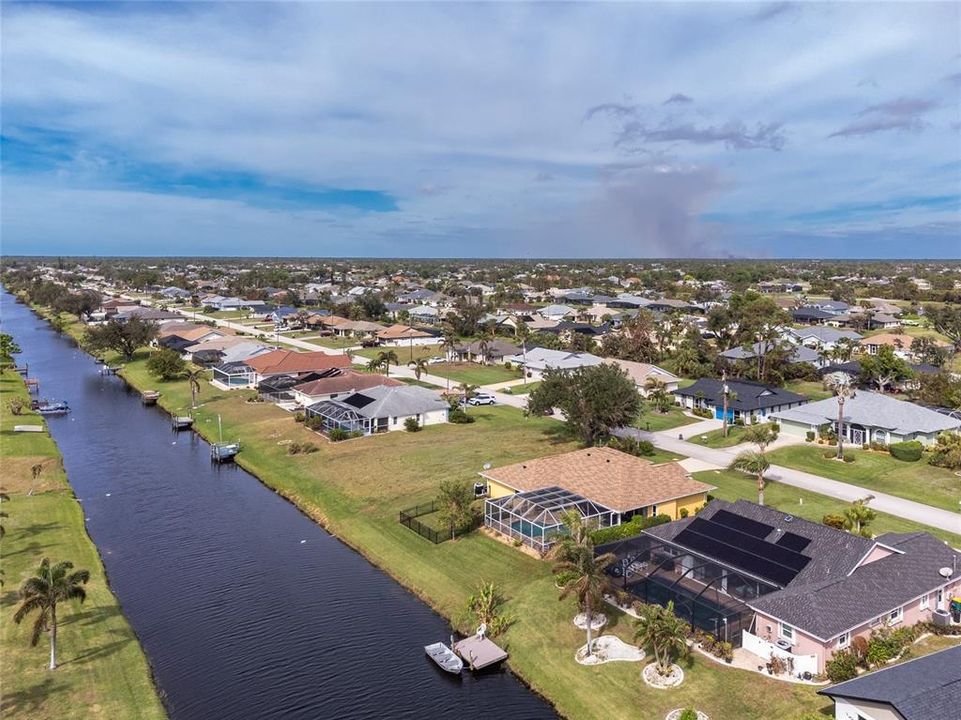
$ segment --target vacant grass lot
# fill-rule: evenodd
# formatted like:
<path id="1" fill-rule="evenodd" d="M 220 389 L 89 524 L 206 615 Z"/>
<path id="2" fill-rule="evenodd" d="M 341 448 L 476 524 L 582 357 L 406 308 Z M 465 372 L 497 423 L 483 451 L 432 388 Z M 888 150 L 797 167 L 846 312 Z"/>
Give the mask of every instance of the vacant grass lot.
<path id="1" fill-rule="evenodd" d="M 673 407 L 663 414 L 649 403 L 643 402 L 643 411 L 635 421 L 634 426 L 640 429 L 655 432 L 672 429 L 694 423 L 700 420 L 685 415 L 679 407 Z"/>
<path id="2" fill-rule="evenodd" d="M 346 338 L 329 336 L 327 337 L 311 337 L 305 341 L 322 347 L 333 349 L 342 349 L 356 346 L 360 344 L 360 340 L 353 338 Z M 313 331 L 308 331 L 307 336 L 318 334 Z"/>
<path id="3" fill-rule="evenodd" d="M 826 514 L 841 514 L 848 504 L 833 498 L 775 482 L 768 482 L 765 489 L 765 503 L 790 514 L 819 523 Z M 730 470 L 708 471 L 693 473 L 694 478 L 718 487 L 711 494 L 718 498 L 731 501 L 742 498 L 757 502 L 756 481 L 752 476 Z M 874 533 L 927 531 L 949 542 L 955 547 L 961 548 L 961 536 L 925 526 L 893 515 L 878 513 L 877 519 L 870 525 Z"/>
<path id="4" fill-rule="evenodd" d="M 823 383 L 820 381 L 808 381 L 799 380 L 790 382 L 785 385 L 787 390 L 807 396 L 812 401 L 816 401 L 825 399 L 832 397 L 833 393 L 829 390 L 825 390 Z"/>
<path id="5" fill-rule="evenodd" d="M 28 397 L 20 377 L 9 371 L 0 375 L 0 443 L 3 465 L 3 487 L 12 500 L 3 503 L 5 535 L 2 541 L 4 584 L 0 598 L 0 675 L 4 679 L 0 716 L 33 720 L 101 717 L 122 719 L 161 718 L 166 716 L 154 689 L 146 659 L 109 586 L 98 554 L 84 527 L 82 511 L 67 483 L 57 447 L 48 434 L 12 433 L 15 424 L 44 424 L 41 417 L 29 412 L 19 417 L 10 414 L 7 402 L 15 397 Z M 22 580 L 33 574 L 44 556 L 54 562 L 68 560 L 91 573 L 85 604 L 68 603 L 58 606 L 58 670 L 48 671 L 49 641 L 45 634 L 36 648 L 29 645 L 31 617 L 18 626 L 9 620 L 17 603 L 17 590 Z M 31 466 L 43 465 L 39 479 L 32 480 Z"/>
<path id="6" fill-rule="evenodd" d="M 472 384 L 480 386 L 504 382 L 522 378 L 522 371 L 513 368 L 509 370 L 502 365 L 485 365 L 469 362 L 449 362 L 435 364 L 430 367 L 430 374 L 441 377 L 449 378 L 454 382 Z"/>
<path id="7" fill-rule="evenodd" d="M 906 462 L 897 460 L 886 453 L 849 449 L 845 446 L 845 454 L 856 458 L 854 463 L 842 463 L 823 455 L 832 449 L 824 445 L 806 444 L 785 447 L 772 451 L 769 456 L 772 463 L 790 467 L 945 509 L 956 511 L 961 494 L 961 478 L 949 470 L 929 465 L 924 457 L 919 462 Z"/>
<path id="8" fill-rule="evenodd" d="M 728 429 L 728 434 L 725 438 L 723 428 L 721 428 L 687 438 L 689 442 L 707 447 L 718 449 L 731 447 L 744 442 L 743 436 L 745 431 L 745 427 L 731 424 Z"/>
<path id="9" fill-rule="evenodd" d="M 366 348 L 356 351 L 355 356 L 370 359 L 374 359 L 382 352 L 388 352 L 393 351 L 397 356 L 400 365 L 405 365 L 412 361 L 434 357 L 444 357 L 444 350 L 438 345 L 417 345 L 410 347 L 385 347 Z M 440 365 L 432 365 L 429 371 L 433 374 L 434 369 Z"/>

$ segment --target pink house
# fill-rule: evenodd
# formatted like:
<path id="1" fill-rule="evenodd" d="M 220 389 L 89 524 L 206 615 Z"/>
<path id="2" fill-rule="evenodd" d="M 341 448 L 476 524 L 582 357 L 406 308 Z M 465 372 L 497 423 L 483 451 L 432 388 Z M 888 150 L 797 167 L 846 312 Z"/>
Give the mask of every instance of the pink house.
<path id="1" fill-rule="evenodd" d="M 794 517 L 779 510 L 742 500 L 732 503 L 715 499 L 695 516 L 648 529 L 641 535 L 598 550 L 613 551 L 619 560 L 610 569 L 626 590 L 643 602 L 674 603 L 677 614 L 703 630 L 756 654 L 760 666 L 776 656 L 786 660 L 793 675 L 820 674 L 835 651 L 848 647 L 855 636 L 867 636 L 881 626 L 895 627 L 925 621 L 951 622 L 949 608 L 952 597 L 961 596 L 961 554 L 928 533 L 886 534 L 869 539 Z"/>

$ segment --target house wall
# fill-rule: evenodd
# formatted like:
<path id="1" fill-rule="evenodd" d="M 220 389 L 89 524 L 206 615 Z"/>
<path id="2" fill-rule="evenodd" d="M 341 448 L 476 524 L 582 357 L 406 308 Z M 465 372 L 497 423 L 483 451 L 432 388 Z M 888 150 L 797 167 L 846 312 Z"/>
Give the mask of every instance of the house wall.
<path id="1" fill-rule="evenodd" d="M 418 418 L 420 425 L 425 426 L 446 423 L 447 421 L 448 410 L 446 409 L 437 410 L 419 414 L 400 416 L 391 416 L 388 420 L 387 430 L 391 432 L 406 430 L 405 426 L 405 422 L 408 418 L 413 417 Z"/>
<path id="2" fill-rule="evenodd" d="M 436 344 L 440 342 L 440 338 L 429 336 L 430 337 L 407 339 L 381 339 L 382 346 L 397 347 L 408 347 L 412 344 L 416 346 Z"/>
<path id="3" fill-rule="evenodd" d="M 494 499 L 514 494 L 515 490 L 507 486 L 493 480 L 487 479 L 488 490 L 488 494 L 491 499 Z"/>
<path id="4" fill-rule="evenodd" d="M 852 700 L 844 698 L 838 698 L 835 702 L 835 720 L 903 720 L 903 716 L 887 704 L 861 700 Z"/>
<path id="5" fill-rule="evenodd" d="M 665 514 L 670 516 L 673 521 L 681 518 L 680 512 L 683 508 L 688 510 L 689 515 L 694 515 L 696 509 L 707 502 L 706 492 L 702 492 L 674 500 L 656 504 L 656 514 Z"/>

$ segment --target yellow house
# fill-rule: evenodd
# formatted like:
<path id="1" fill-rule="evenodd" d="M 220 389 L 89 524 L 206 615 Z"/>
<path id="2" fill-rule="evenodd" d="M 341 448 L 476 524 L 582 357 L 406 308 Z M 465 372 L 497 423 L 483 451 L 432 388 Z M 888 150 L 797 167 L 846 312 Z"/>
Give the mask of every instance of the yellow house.
<path id="1" fill-rule="evenodd" d="M 674 520 L 694 512 L 707 502 L 707 493 L 715 487 L 694 480 L 677 462 L 654 464 L 644 459 L 611 448 L 602 447 L 584 449 L 487 470 L 479 474 L 487 481 L 489 498 L 496 499 L 510 495 L 553 487 L 561 488 L 598 504 L 614 513 L 614 525 L 624 522 L 639 514 L 646 517 L 663 514 Z"/>

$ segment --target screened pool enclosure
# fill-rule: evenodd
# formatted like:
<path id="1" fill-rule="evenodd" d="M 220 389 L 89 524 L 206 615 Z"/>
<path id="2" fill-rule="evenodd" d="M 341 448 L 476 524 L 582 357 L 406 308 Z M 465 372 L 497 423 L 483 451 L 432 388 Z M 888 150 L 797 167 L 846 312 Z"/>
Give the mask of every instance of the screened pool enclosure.
<path id="1" fill-rule="evenodd" d="M 565 532 L 563 518 L 566 512 L 576 512 L 587 522 L 599 527 L 609 527 L 614 521 L 616 513 L 575 493 L 556 487 L 550 487 L 487 500 L 485 504 L 485 526 L 518 541 L 543 554 L 556 542 L 558 536 Z"/>

